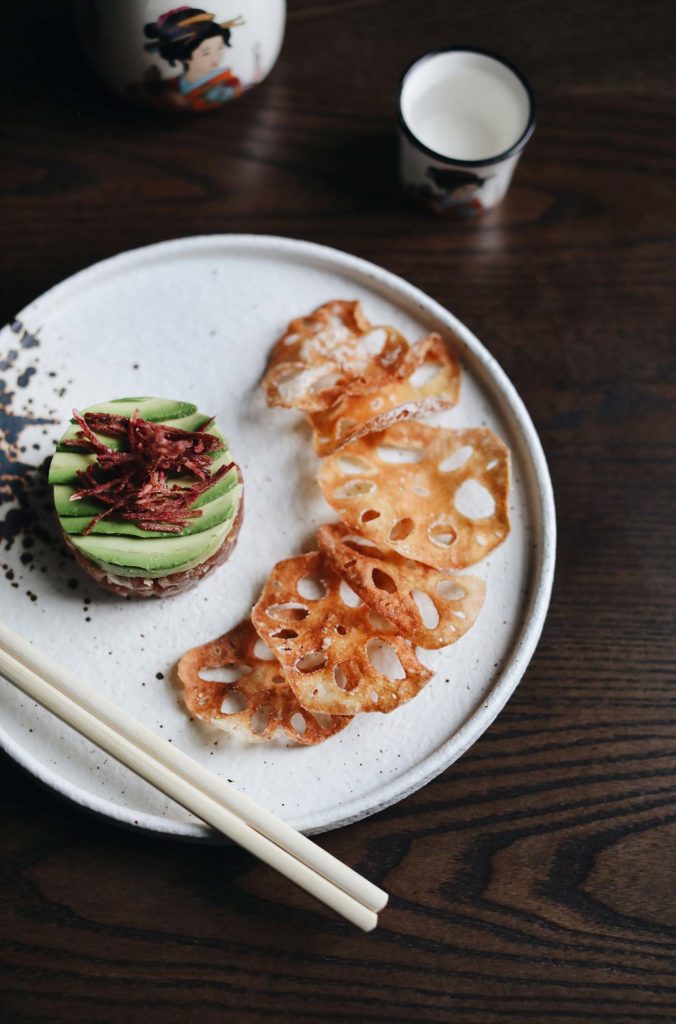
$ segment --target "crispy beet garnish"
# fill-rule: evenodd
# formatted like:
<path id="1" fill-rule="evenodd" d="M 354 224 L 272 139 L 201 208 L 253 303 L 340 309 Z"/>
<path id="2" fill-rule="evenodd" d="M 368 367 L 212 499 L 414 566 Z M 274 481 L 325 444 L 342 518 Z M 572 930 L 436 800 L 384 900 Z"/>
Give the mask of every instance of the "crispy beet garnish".
<path id="1" fill-rule="evenodd" d="M 82 486 L 70 499 L 94 499 L 105 507 L 87 526 L 82 534 L 88 534 L 99 521 L 114 514 L 119 520 L 131 522 L 148 531 L 180 533 L 191 519 L 202 515 L 202 511 L 191 507 L 197 498 L 232 469 L 235 464 L 231 462 L 210 475 L 211 454 L 223 445 L 219 437 L 205 432 L 213 418 L 196 431 L 187 431 L 144 420 L 135 412 L 130 418 L 104 413 L 87 413 L 83 416 L 74 409 L 73 414 L 81 430 L 75 438 L 67 440 L 62 444 L 86 449 L 96 455 L 97 463 L 76 474 Z M 95 432 L 126 439 L 129 450 L 115 452 L 100 441 Z M 189 474 L 197 478 L 195 484 L 189 487 L 169 486 L 167 473 Z"/>

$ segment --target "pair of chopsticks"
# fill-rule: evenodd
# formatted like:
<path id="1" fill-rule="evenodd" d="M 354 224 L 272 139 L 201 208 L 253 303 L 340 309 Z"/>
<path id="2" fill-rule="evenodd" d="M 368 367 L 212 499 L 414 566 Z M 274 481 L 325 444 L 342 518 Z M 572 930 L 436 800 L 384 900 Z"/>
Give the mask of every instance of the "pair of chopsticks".
<path id="1" fill-rule="evenodd" d="M 93 688 L 59 665 L 5 625 L 0 623 L 0 673 L 27 695 L 128 768 L 206 823 L 224 834 L 364 931 L 370 931 L 377 926 L 377 913 L 385 907 L 388 897 L 386 893 L 259 805 L 142 725 Z"/>

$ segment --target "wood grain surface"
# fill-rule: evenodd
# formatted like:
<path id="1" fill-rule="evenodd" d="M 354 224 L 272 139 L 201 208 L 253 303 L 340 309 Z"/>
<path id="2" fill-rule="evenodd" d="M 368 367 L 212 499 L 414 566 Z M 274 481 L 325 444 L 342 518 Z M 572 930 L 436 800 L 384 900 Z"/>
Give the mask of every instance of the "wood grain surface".
<path id="1" fill-rule="evenodd" d="M 343 248 L 404 276 L 449 307 L 483 339 L 517 385 L 540 432 L 554 479 L 560 534 L 557 580 L 543 640 L 520 687 L 501 716 L 469 753 L 421 792 L 373 818 L 322 838 L 323 845 L 393 893 L 379 930 L 362 937 L 239 850 L 183 845 L 127 832 L 85 815 L 1 760 L 0 1017 L 3 1023 L 134 1024 L 317 1022 L 480 1024 L 676 1021 L 676 733 L 674 555 L 676 256 L 674 5 L 656 0 L 415 2 L 292 0 L 283 57 L 266 85 L 222 112 L 190 118 L 150 118 L 113 100 L 84 68 L 63 4 L 37 0 L 5 5 L 2 16 L 2 319 L 63 277 L 113 253 L 160 240 L 205 232 L 250 231 L 301 237 Z M 393 93 L 402 67 L 424 51 L 457 42 L 482 46 L 507 55 L 532 79 L 540 101 L 540 121 L 504 206 L 477 223 L 450 224 L 406 206 L 395 183 Z"/>

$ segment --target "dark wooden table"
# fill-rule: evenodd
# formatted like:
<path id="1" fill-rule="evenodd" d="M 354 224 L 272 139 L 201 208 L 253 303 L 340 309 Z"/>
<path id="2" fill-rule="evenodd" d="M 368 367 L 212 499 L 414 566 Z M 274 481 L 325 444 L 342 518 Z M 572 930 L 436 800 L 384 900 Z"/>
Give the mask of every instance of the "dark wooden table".
<path id="1" fill-rule="evenodd" d="M 414 2 L 293 0 L 283 56 L 267 84 L 220 114 L 156 122 L 111 100 L 84 69 L 61 4 L 36 0 L 2 10 L 2 318 L 7 319 L 42 290 L 95 260 L 153 241 L 206 232 L 264 232 L 304 238 L 350 250 L 404 276 L 448 306 L 483 339 L 517 385 L 539 430 L 554 478 L 560 533 L 557 580 L 543 640 L 520 687 L 499 719 L 464 758 L 418 794 L 371 819 L 322 838 L 326 847 L 386 887 L 393 896 L 377 933 L 360 935 L 238 850 L 195 847 L 132 834 L 84 815 L 2 761 L 0 1017 L 4 1022 L 120 1024 L 300 1021 L 479 1024 L 676 1021 L 676 710 L 674 628 L 674 259 L 676 255 L 674 9 L 668 2 Z M 404 64 L 428 49 L 459 42 L 501 51 L 530 76 L 540 97 L 540 121 L 504 206 L 478 223 L 448 224 L 404 205 L 394 175 L 393 89 Z"/>

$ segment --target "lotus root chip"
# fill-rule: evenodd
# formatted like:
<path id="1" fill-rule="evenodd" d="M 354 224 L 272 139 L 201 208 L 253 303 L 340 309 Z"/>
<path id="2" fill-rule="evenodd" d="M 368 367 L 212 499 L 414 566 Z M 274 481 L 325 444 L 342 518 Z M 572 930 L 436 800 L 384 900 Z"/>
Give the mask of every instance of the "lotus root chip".
<path id="1" fill-rule="evenodd" d="M 439 334 L 432 334 L 411 346 L 389 381 L 380 388 L 376 394 L 356 395 L 345 394 L 330 408 L 307 415 L 313 430 L 314 448 L 319 456 L 329 455 L 338 448 L 368 433 L 381 431 L 398 422 L 411 419 L 417 419 L 443 411 L 457 404 L 460 387 L 460 366 Z"/>
<path id="2" fill-rule="evenodd" d="M 391 622 L 395 630 L 408 638 L 417 646 L 427 649 L 435 649 L 454 643 L 468 631 L 476 620 L 484 600 L 485 586 L 483 579 L 440 571 L 402 557 L 392 551 L 384 552 L 360 536 L 352 534 L 342 523 L 320 526 L 317 535 L 319 548 L 337 572 L 363 601 L 379 615 Z"/>
<path id="3" fill-rule="evenodd" d="M 346 393 L 353 394 L 371 392 L 378 389 L 400 363 L 409 349 L 407 340 L 391 326 L 373 326 L 364 315 L 359 302 L 336 301 L 325 304 L 307 316 L 292 320 L 285 332 L 273 348 L 263 385 L 269 404 L 299 409 L 308 412 L 327 409 Z"/>
<path id="4" fill-rule="evenodd" d="M 395 633 L 388 622 L 374 626 L 371 610 L 351 592 L 346 593 L 343 581 L 318 551 L 284 560 L 275 566 L 252 613 L 252 620 L 259 635 L 275 654 L 293 691 L 305 709 L 332 715 L 353 715 L 359 712 L 389 712 L 414 697 L 431 677 L 430 671 L 418 661 L 411 642 Z M 314 589 L 308 589 L 307 580 L 313 581 Z"/>
<path id="5" fill-rule="evenodd" d="M 247 619 L 226 634 L 186 652 L 179 661 L 177 670 L 186 706 L 190 714 L 224 731 L 241 735 L 250 741 L 266 741 L 281 733 L 300 744 L 309 745 L 320 743 L 345 728 L 351 722 L 349 717 L 328 715 L 318 718 L 303 709 L 288 684 L 280 665 L 270 652 L 270 657 L 259 657 L 260 641 L 251 621 Z M 231 682 L 208 681 L 200 674 L 209 669 L 230 669 L 233 677 Z M 230 714 L 223 709 L 225 703 L 235 705 Z"/>
<path id="6" fill-rule="evenodd" d="M 329 504 L 335 509 L 343 522 L 382 548 L 437 569 L 459 570 L 477 562 L 503 541 L 509 532 L 508 498 L 510 474 L 509 450 L 489 428 L 450 430 L 413 422 L 397 424 L 380 433 L 371 433 L 348 444 L 323 460 L 318 481 Z"/>

